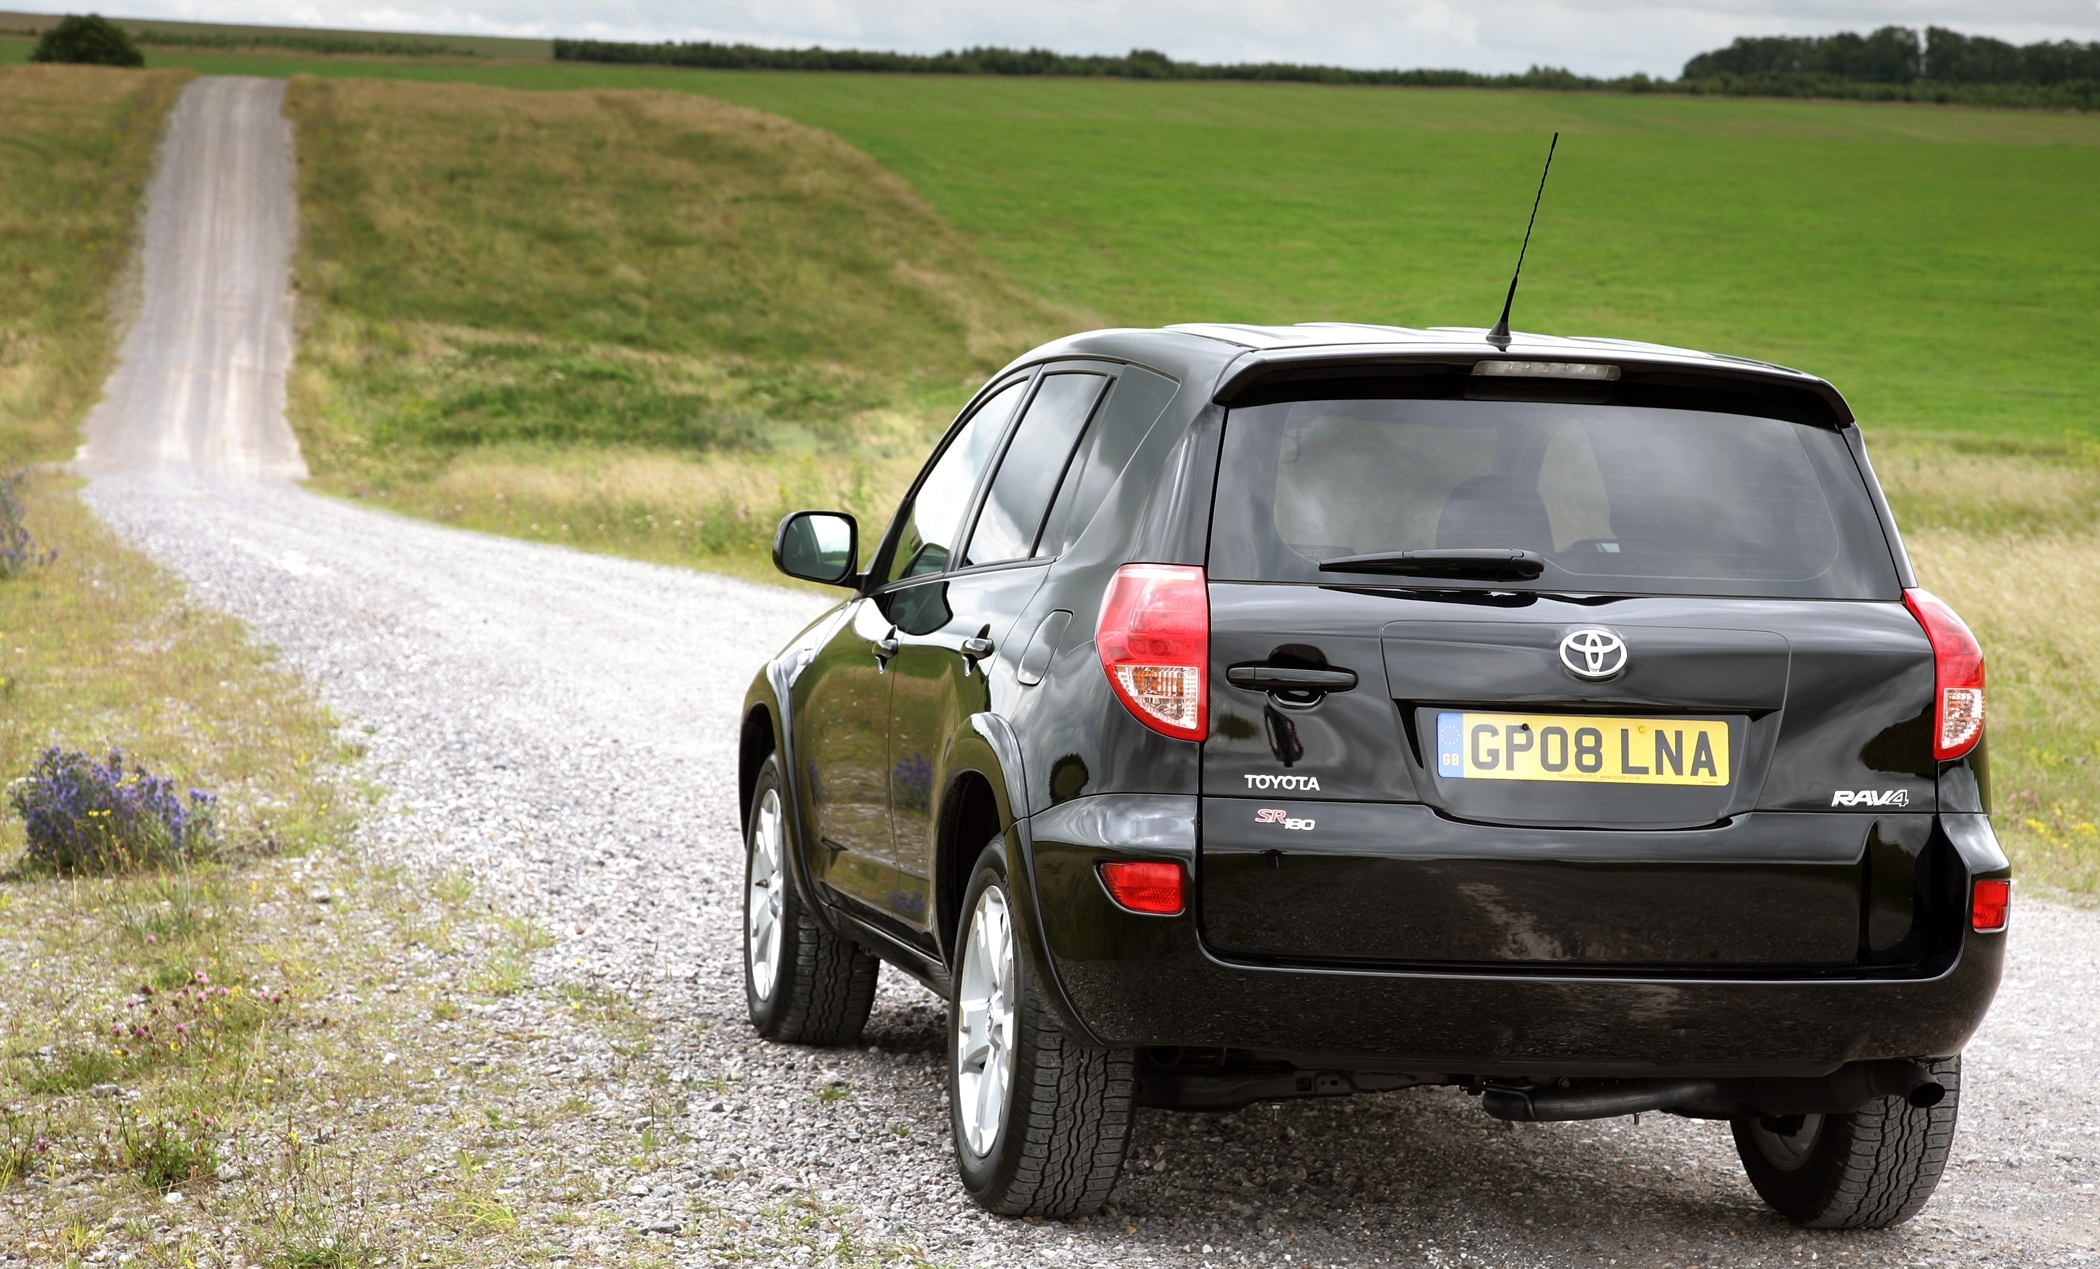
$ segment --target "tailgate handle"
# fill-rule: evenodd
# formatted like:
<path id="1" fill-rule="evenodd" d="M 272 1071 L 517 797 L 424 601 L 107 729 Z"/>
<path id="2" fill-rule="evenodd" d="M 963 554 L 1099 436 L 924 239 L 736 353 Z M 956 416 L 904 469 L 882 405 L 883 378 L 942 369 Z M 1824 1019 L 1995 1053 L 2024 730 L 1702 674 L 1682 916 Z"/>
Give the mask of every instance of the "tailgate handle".
<path id="1" fill-rule="evenodd" d="M 1336 692 L 1352 690 L 1357 684 L 1358 678 L 1354 672 L 1344 669 L 1319 669 L 1259 664 L 1232 665 L 1227 671 L 1227 679 L 1233 686 L 1272 692 Z"/>

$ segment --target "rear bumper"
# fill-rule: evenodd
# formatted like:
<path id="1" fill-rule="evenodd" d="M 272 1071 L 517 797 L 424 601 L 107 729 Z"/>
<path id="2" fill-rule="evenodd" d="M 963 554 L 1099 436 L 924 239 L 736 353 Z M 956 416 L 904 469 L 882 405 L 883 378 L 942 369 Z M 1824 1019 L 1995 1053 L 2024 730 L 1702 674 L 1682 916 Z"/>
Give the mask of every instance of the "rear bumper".
<path id="1" fill-rule="evenodd" d="M 1139 917 L 1114 907 L 1095 878 L 1096 863 L 1111 857 L 1195 857 L 1194 800 L 1110 794 L 1056 807 L 1034 818 L 1028 835 L 1044 949 L 1071 1015 L 1101 1044 L 1246 1049 L 1308 1067 L 1447 1075 L 1731 1078 L 1823 1075 L 1856 1060 L 1946 1056 L 1959 1052 L 1984 1016 L 1999 983 L 2006 935 L 1963 932 L 1960 950 L 1927 977 L 1776 979 L 1586 976 L 1576 973 L 1380 971 L 1250 963 L 1223 959 L 1204 947 L 1195 910 L 1173 918 Z M 2005 875 L 2008 870 L 1982 816 L 1943 818 L 1972 876 Z"/>

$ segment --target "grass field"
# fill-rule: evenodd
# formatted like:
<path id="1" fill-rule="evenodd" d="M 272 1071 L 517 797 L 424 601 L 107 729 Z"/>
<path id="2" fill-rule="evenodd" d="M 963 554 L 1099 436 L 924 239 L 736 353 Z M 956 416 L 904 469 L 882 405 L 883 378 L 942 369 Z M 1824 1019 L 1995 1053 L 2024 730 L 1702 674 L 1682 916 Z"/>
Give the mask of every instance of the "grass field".
<path id="1" fill-rule="evenodd" d="M 2100 117 L 1942 107 L 1546 93 L 817 74 L 767 74 L 528 63 L 435 66 L 170 53 L 155 62 L 210 70 L 460 80 L 538 89 L 634 87 L 709 94 L 831 130 L 904 178 L 1021 285 L 1114 322 L 1343 320 L 1482 325 L 1492 322 L 1549 132 L 1565 132 L 1518 315 L 1523 329 L 1661 339 L 1795 364 L 1839 381 L 1872 426 L 2054 439 L 2097 429 L 2086 398 L 2100 333 L 2084 316 L 2100 274 Z"/>

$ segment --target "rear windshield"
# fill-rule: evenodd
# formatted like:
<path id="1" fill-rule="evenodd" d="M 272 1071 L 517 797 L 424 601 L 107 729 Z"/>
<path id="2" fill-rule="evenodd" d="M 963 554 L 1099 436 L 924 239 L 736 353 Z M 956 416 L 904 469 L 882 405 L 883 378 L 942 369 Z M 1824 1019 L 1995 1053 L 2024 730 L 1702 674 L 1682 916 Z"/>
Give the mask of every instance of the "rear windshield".
<path id="1" fill-rule="evenodd" d="M 1335 400 L 1279 403 L 1232 411 L 1227 421 L 1213 527 L 1209 574 L 1216 580 L 1314 582 L 1416 587 L 1885 600 L 1901 595 L 1892 560 L 1863 479 L 1841 435 L 1825 428 L 1732 414 L 1617 406 L 1439 400 Z M 1319 562 L 1359 554 L 1478 547 L 1535 550 L 1547 561 L 1543 576 L 1528 582 L 1473 582 L 1320 571 Z"/>

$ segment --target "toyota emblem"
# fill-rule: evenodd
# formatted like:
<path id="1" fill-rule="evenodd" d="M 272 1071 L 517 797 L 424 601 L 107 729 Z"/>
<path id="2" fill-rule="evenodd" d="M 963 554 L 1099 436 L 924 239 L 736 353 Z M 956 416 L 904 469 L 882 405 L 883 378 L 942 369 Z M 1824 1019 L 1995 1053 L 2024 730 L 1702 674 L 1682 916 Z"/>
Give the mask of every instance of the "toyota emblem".
<path id="1" fill-rule="evenodd" d="M 1605 680 L 1618 675 L 1627 666 L 1628 654 L 1624 641 L 1614 633 L 1600 628 L 1582 628 L 1569 633 L 1560 641 L 1559 656 L 1566 668 L 1577 677 L 1589 680 Z"/>

